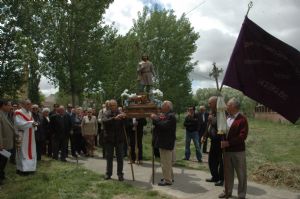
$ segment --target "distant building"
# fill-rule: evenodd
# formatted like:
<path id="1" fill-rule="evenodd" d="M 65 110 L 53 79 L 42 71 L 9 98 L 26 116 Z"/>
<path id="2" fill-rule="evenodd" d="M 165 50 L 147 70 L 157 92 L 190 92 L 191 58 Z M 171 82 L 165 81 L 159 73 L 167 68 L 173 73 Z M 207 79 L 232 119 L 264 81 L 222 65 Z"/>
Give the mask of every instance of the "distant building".
<path id="1" fill-rule="evenodd" d="M 287 120 L 281 115 L 269 108 L 261 104 L 258 104 L 255 108 L 255 117 L 256 119 L 267 120 L 275 122 L 284 123 L 288 123 L 289 121 Z"/>
<path id="2" fill-rule="evenodd" d="M 44 102 L 43 105 L 44 107 L 48 107 L 48 108 L 52 109 L 52 108 L 54 104 L 55 102 L 56 104 L 56 98 L 54 94 L 52 94 L 46 97 Z"/>

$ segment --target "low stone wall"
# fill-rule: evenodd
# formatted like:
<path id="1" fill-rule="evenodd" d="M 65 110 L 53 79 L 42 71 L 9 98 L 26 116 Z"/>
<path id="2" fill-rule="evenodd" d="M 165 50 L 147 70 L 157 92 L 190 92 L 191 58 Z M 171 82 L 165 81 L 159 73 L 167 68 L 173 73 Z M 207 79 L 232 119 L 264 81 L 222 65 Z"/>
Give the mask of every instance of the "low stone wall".
<path id="1" fill-rule="evenodd" d="M 284 123 L 289 123 L 289 121 L 284 118 L 284 117 L 279 114 L 275 112 L 255 112 L 255 117 L 256 119 L 267 120 L 275 122 Z"/>

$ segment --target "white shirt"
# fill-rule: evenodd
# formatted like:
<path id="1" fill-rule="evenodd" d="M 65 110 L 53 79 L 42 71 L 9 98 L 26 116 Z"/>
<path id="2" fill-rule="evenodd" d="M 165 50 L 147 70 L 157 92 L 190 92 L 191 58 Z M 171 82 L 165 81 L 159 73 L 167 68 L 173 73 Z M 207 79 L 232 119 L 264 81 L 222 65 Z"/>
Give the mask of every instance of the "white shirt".
<path id="1" fill-rule="evenodd" d="M 233 116 L 229 115 L 227 119 L 227 124 L 229 129 L 233 123 L 235 119 L 240 113 L 239 112 L 234 115 Z"/>

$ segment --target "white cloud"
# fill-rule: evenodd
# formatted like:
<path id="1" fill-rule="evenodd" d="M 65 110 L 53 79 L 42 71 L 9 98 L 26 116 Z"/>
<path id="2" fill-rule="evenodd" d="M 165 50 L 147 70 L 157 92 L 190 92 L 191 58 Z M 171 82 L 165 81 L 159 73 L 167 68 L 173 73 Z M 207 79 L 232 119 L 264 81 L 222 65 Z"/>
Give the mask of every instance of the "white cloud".
<path id="1" fill-rule="evenodd" d="M 55 94 L 58 90 L 58 88 L 55 88 L 54 85 L 51 84 L 48 79 L 44 76 L 42 76 L 41 78 L 40 85 L 39 83 L 40 91 L 46 96 L 50 96 L 48 95 Z"/>
<path id="2" fill-rule="evenodd" d="M 127 33 L 130 28 L 132 27 L 134 18 L 137 18 L 137 15 L 138 11 L 142 11 L 144 6 L 142 2 L 138 0 L 129 0 L 131 1 L 125 0 L 115 0 L 110 6 L 106 12 L 104 16 L 105 23 L 110 25 L 114 22 L 115 22 L 115 26 L 119 31 L 119 33 L 123 35 Z"/>

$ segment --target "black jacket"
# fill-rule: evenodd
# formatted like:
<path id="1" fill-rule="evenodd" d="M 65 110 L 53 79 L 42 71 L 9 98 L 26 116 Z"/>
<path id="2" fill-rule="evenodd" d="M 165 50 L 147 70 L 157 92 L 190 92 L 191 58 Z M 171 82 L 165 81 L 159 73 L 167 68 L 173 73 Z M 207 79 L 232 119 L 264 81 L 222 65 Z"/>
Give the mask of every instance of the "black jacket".
<path id="1" fill-rule="evenodd" d="M 50 120 L 49 122 L 46 117 L 42 117 L 41 122 L 41 130 L 42 134 L 45 138 L 45 140 L 50 140 L 51 138 L 50 124 Z"/>
<path id="2" fill-rule="evenodd" d="M 153 120 L 154 130 L 154 135 L 156 139 L 155 140 L 154 146 L 162 149 L 173 150 L 174 148 L 175 141 L 176 137 L 176 118 L 174 113 L 170 112 L 165 114 L 164 114 L 157 119 L 158 120 Z"/>
<path id="3" fill-rule="evenodd" d="M 35 123 L 36 121 L 37 125 L 35 132 L 35 138 L 36 142 L 41 142 L 45 140 L 45 136 L 42 130 L 41 126 L 41 122 L 42 118 L 39 114 L 40 113 L 32 113 L 32 117 L 33 117 Z"/>
<path id="4" fill-rule="evenodd" d="M 50 128 L 52 133 L 54 137 L 55 138 L 65 138 L 68 136 L 69 136 L 72 126 L 71 117 L 67 114 L 65 113 L 64 115 L 54 114 L 50 117 Z"/>
<path id="5" fill-rule="evenodd" d="M 200 137 L 203 135 L 207 127 L 208 120 L 208 116 L 209 114 L 207 112 L 201 113 L 200 112 L 196 115 L 198 115 L 199 121 L 199 127 L 200 125 L 199 129 L 199 133 Z M 204 119 L 203 121 L 203 117 L 204 115 Z"/>
<path id="6" fill-rule="evenodd" d="M 103 114 L 103 118 L 102 120 L 104 127 L 104 142 L 116 145 L 117 144 L 124 143 L 125 137 L 124 131 L 125 125 L 125 119 L 121 120 L 117 120 L 112 117 L 114 117 L 121 113 L 119 111 L 113 112 L 109 110 L 108 110 Z"/>
<path id="7" fill-rule="evenodd" d="M 185 118 L 184 125 L 187 131 L 190 132 L 194 132 L 199 130 L 199 119 L 197 114 L 192 115 L 194 116 L 186 116 Z"/>

